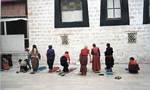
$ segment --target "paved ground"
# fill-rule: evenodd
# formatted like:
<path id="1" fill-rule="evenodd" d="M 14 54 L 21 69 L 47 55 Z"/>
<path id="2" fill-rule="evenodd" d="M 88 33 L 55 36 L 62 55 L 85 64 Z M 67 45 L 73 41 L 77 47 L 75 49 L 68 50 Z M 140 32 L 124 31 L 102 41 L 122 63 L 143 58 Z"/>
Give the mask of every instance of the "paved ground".
<path id="1" fill-rule="evenodd" d="M 71 65 L 71 67 L 77 67 L 78 69 L 62 77 L 57 74 L 59 73 L 47 73 L 47 70 L 41 71 L 43 72 L 37 72 L 39 73 L 33 75 L 28 73 L 21 73 L 17 74 L 16 72 L 18 69 L 18 67 L 13 67 L 11 70 L 7 71 L 0 72 L 1 76 L 1 90 L 150 90 L 150 64 L 144 64 L 140 65 L 141 69 L 139 73 L 140 74 L 134 75 L 135 74 L 130 74 L 124 69 L 128 66 L 124 64 L 115 64 L 114 71 L 114 75 L 108 75 L 100 76 L 97 74 L 93 73 L 91 69 L 91 65 L 88 66 L 88 71 L 87 76 L 82 76 L 78 75 L 79 71 L 79 65 Z M 120 76 L 123 78 L 119 80 L 114 79 L 115 76 Z M 104 65 L 102 65 L 102 71 L 100 72 L 104 73 Z"/>

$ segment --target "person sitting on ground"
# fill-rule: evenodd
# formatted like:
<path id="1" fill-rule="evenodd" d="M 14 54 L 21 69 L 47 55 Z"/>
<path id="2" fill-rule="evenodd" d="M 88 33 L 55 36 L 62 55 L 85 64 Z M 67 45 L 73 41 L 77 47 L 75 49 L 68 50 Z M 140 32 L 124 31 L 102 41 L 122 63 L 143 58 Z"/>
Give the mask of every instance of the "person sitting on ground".
<path id="1" fill-rule="evenodd" d="M 6 58 L 2 58 L 2 60 L 1 65 L 2 63 L 1 68 L 3 70 L 9 70 L 10 69 L 9 62 Z"/>
<path id="2" fill-rule="evenodd" d="M 130 60 L 128 66 L 129 73 L 138 73 L 138 70 L 140 70 L 139 66 L 136 60 L 132 57 L 130 57 Z"/>
<path id="3" fill-rule="evenodd" d="M 20 67 L 20 72 L 24 72 L 24 73 L 28 71 L 29 69 L 27 67 L 27 59 L 24 60 L 20 59 L 19 58 L 19 62 L 18 60 Z"/>

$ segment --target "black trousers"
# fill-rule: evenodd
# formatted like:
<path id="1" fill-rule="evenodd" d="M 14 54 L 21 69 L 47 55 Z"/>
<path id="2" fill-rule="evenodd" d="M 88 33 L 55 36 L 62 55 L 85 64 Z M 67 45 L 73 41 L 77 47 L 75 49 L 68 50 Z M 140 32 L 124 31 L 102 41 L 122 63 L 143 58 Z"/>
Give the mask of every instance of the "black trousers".
<path id="1" fill-rule="evenodd" d="M 106 69 L 111 69 L 112 68 L 114 64 L 114 60 L 113 56 L 110 55 L 105 57 L 105 61 Z"/>
<path id="2" fill-rule="evenodd" d="M 30 70 L 31 68 L 30 61 L 28 59 L 27 64 L 28 68 L 29 67 Z"/>
<path id="3" fill-rule="evenodd" d="M 67 61 L 65 60 L 62 65 L 63 67 L 63 72 L 69 72 L 69 68 L 68 70 L 69 65 Z"/>
<path id="4" fill-rule="evenodd" d="M 47 59 L 47 62 L 49 69 L 53 70 L 51 69 L 53 69 L 54 59 L 54 58 L 50 59 Z"/>
<path id="5" fill-rule="evenodd" d="M 133 73 L 134 74 L 138 73 L 138 70 L 129 70 L 129 73 Z"/>
<path id="6" fill-rule="evenodd" d="M 28 70 L 27 66 L 20 66 L 20 72 L 27 72 Z"/>

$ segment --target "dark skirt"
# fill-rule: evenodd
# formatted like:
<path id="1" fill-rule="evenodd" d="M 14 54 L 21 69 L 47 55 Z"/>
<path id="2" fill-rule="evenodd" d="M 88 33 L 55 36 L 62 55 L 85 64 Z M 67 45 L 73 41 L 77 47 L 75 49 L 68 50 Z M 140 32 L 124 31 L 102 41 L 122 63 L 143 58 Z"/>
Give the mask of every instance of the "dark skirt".
<path id="1" fill-rule="evenodd" d="M 54 60 L 54 58 L 49 58 L 47 59 L 47 63 L 48 65 L 50 70 L 54 69 L 53 68 Z"/>
<path id="2" fill-rule="evenodd" d="M 87 56 L 80 56 L 80 65 L 81 63 L 80 71 L 82 75 L 86 75 L 87 70 L 87 66 L 88 58 Z"/>
<path id="3" fill-rule="evenodd" d="M 132 64 L 134 65 L 129 65 L 129 67 L 128 68 L 130 73 L 138 73 L 138 69 L 139 71 L 140 69 L 138 64 Z"/>
<path id="4" fill-rule="evenodd" d="M 106 69 L 111 69 L 113 67 L 114 63 L 114 59 L 112 55 L 107 55 L 109 56 L 105 56 L 105 61 Z"/>

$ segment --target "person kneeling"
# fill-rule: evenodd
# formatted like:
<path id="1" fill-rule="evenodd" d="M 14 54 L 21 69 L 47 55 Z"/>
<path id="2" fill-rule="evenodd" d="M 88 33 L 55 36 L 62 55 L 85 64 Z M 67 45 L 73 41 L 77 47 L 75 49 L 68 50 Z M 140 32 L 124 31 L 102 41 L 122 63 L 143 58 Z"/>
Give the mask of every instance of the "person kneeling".
<path id="1" fill-rule="evenodd" d="M 60 62 L 63 67 L 63 72 L 69 72 L 69 68 L 68 70 L 69 65 L 67 61 L 67 58 L 64 56 L 63 55 L 60 59 Z"/>
<path id="2" fill-rule="evenodd" d="M 139 66 L 136 60 L 132 57 L 130 57 L 130 60 L 128 66 L 129 73 L 134 73 L 134 74 L 138 73 L 138 70 L 140 70 Z"/>
<path id="3" fill-rule="evenodd" d="M 25 60 L 18 59 L 20 60 L 18 61 L 20 66 L 20 72 L 23 72 L 24 73 L 28 71 L 27 62 L 26 58 Z"/>

